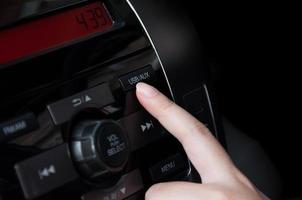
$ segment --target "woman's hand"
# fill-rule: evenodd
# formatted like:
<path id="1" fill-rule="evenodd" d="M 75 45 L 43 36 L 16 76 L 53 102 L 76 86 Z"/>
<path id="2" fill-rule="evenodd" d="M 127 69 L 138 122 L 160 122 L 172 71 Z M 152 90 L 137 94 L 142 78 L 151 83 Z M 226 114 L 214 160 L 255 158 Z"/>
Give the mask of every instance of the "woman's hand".
<path id="1" fill-rule="evenodd" d="M 225 151 L 215 138 L 205 126 L 183 109 L 170 100 L 153 87 L 143 83 L 138 83 L 136 92 L 138 99 L 145 109 L 149 112 L 174 136 L 181 142 L 189 158 L 201 176 L 204 184 L 184 182 L 173 182 L 156 184 L 149 189 L 146 194 L 146 200 L 181 200 L 185 199 L 190 200 L 260 200 L 269 199 L 260 192 L 255 187 L 234 165 Z"/>

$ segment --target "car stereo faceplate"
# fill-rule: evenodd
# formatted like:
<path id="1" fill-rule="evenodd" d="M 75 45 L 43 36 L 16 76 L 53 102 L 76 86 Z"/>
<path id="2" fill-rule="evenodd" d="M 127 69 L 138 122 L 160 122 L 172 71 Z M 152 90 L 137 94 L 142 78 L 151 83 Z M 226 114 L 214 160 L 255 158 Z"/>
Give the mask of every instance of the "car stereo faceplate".
<path id="1" fill-rule="evenodd" d="M 207 88 L 203 81 L 187 89 L 185 82 L 175 84 L 175 77 L 171 77 L 171 67 L 165 68 L 165 61 L 144 23 L 140 17 L 135 2 L 111 1 L 78 1 L 71 1 L 69 6 L 65 5 L 21 20 L 15 23 L 6 25 L 0 30 L 0 40 L 4 40 L 9 49 L 18 51 L 18 56 L 0 57 L 0 85 L 2 93 L 0 101 L 0 157 L 1 161 L 0 174 L 0 196 L 4 199 L 60 199 L 67 198 L 91 200 L 101 199 L 105 200 L 118 199 L 143 199 L 144 193 L 151 185 L 158 182 L 178 180 L 189 181 L 200 181 L 199 177 L 194 175 L 194 171 L 181 145 L 150 115 L 140 105 L 135 94 L 135 85 L 139 82 L 145 82 L 152 85 L 200 119 L 217 135 L 217 127 L 212 106 Z M 36 40 L 32 47 L 25 33 L 29 27 Z M 16 43 L 12 43 L 10 34 L 20 35 Z M 61 22 L 55 23 L 52 19 L 69 21 L 63 27 Z M 74 28 L 72 40 L 67 33 L 70 28 Z M 54 29 L 59 27 L 61 31 L 55 30 L 47 31 L 47 24 Z M 1 51 L 6 49 L 1 45 Z M 194 70 L 190 69 L 188 75 Z M 111 19 L 110 23 L 105 21 Z"/>

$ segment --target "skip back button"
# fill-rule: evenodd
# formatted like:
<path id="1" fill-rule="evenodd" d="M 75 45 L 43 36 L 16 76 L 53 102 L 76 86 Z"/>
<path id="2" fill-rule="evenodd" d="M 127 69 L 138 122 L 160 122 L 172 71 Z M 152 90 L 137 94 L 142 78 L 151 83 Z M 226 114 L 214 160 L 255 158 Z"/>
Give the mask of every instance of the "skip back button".
<path id="1" fill-rule="evenodd" d="M 61 186 L 78 178 L 78 175 L 69 156 L 68 144 L 64 144 L 30 158 L 15 165 L 15 169 L 16 173 L 21 185 L 24 195 L 26 199 L 33 199 Z"/>

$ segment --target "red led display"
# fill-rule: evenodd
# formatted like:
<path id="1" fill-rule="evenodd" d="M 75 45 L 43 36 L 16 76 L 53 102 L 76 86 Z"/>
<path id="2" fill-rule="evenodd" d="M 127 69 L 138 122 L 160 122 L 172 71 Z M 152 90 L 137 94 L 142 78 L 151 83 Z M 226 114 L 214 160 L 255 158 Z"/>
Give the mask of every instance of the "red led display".
<path id="1" fill-rule="evenodd" d="M 113 26 L 113 22 L 106 9 L 102 3 L 98 2 L 77 8 L 74 8 L 66 11 L 42 18 L 17 26 L 0 31 L 0 64 L 4 64 L 42 51 L 57 47 L 63 44 L 75 41 L 97 33 L 103 32 L 109 29 Z"/>

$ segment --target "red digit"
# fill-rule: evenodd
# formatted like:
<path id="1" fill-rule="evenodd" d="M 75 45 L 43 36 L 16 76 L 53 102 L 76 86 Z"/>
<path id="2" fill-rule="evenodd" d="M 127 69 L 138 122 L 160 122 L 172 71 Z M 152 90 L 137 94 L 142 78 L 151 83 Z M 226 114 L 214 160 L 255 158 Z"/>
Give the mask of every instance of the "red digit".
<path id="1" fill-rule="evenodd" d="M 84 26 L 87 31 L 88 29 L 88 25 L 86 19 L 87 18 L 85 18 L 83 13 L 82 13 L 78 16 L 76 16 L 76 19 L 77 23 Z"/>
<path id="2" fill-rule="evenodd" d="M 101 21 L 101 25 L 103 25 L 103 26 L 107 24 L 107 21 L 103 13 L 103 11 L 101 7 L 98 7 L 94 9 L 95 14 L 97 18 Z"/>
<path id="3" fill-rule="evenodd" d="M 95 13 L 94 10 L 90 9 L 89 10 L 85 11 L 91 15 L 90 19 L 89 17 L 89 22 L 90 20 L 93 24 L 93 27 L 91 28 L 95 29 L 99 28 L 99 22 L 98 21 Z"/>

